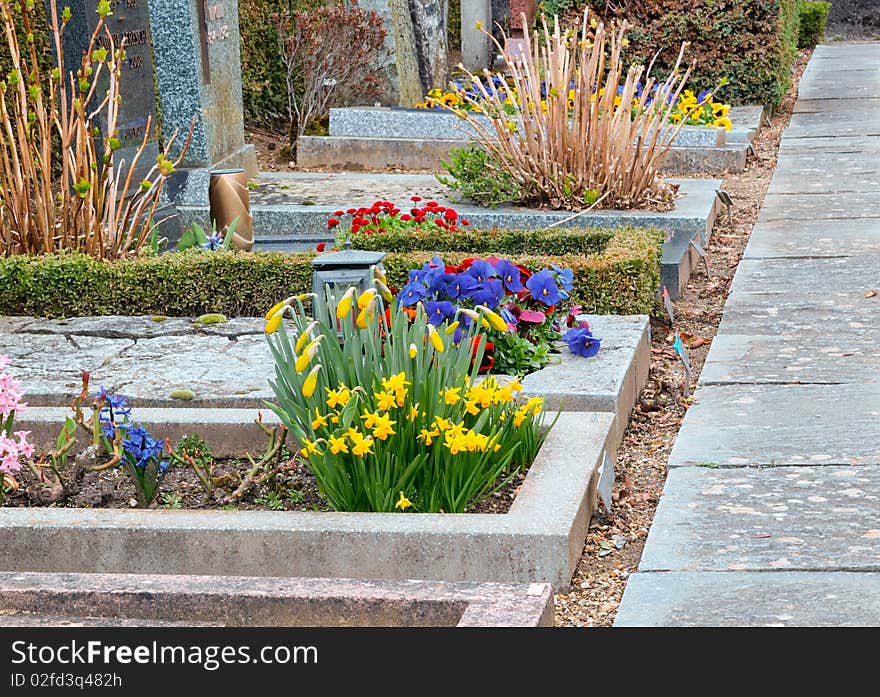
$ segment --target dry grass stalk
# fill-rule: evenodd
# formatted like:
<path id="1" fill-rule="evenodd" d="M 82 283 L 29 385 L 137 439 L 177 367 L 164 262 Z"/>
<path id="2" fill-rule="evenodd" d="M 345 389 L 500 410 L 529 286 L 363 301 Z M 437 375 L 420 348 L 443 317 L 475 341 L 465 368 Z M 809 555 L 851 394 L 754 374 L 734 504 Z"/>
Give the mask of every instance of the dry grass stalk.
<path id="1" fill-rule="evenodd" d="M 121 99 L 119 89 L 122 64 L 125 59 L 124 43 L 117 48 L 100 12 L 110 12 L 99 3 L 99 19 L 78 71 L 65 76 L 59 67 L 47 74 L 41 69 L 32 36 L 32 1 L 12 6 L 7 0 L 0 0 L 0 9 L 13 69 L 0 84 L 0 252 L 6 255 L 49 253 L 62 250 L 78 250 L 99 258 L 111 259 L 141 253 L 155 228 L 154 217 L 163 184 L 185 154 L 189 138 L 175 162 L 166 156 L 177 134 L 173 134 L 143 181 L 132 182 L 135 167 L 146 149 L 152 125 L 148 120 L 142 142 L 129 163 L 115 162 L 114 151 L 118 148 L 117 121 Z M 70 15 L 67 7 L 59 20 L 56 0 L 51 0 L 49 7 L 50 36 L 60 65 L 64 65 L 63 33 Z M 15 26 L 16 15 L 25 31 L 24 46 Z M 97 127 L 102 115 L 107 126 L 103 137 Z M 98 94 L 101 85 L 107 85 L 105 94 Z"/>
<path id="2" fill-rule="evenodd" d="M 521 187 L 530 203 L 578 210 L 602 200 L 603 206 L 618 209 L 649 208 L 671 209 L 676 189 L 658 175 L 661 163 L 682 125 L 670 125 L 670 115 L 691 71 L 679 71 L 685 48 L 683 44 L 675 68 L 661 84 L 648 77 L 639 93 L 639 84 L 645 74 L 644 66 L 633 66 L 625 71 L 621 58 L 627 26 L 625 22 L 618 28 L 593 21 L 594 30 L 585 9 L 581 27 L 562 29 L 556 16 L 551 30 L 542 17 L 542 27 L 525 36 L 522 50 L 509 50 L 493 38 L 507 65 L 511 76 L 502 78 L 496 87 L 488 70 L 481 76 L 467 72 L 471 85 L 457 89 L 461 96 L 491 118 L 491 127 L 474 113 L 455 111 L 475 131 L 478 145 L 488 150 Z M 507 113 L 504 102 L 514 95 L 515 114 Z"/>

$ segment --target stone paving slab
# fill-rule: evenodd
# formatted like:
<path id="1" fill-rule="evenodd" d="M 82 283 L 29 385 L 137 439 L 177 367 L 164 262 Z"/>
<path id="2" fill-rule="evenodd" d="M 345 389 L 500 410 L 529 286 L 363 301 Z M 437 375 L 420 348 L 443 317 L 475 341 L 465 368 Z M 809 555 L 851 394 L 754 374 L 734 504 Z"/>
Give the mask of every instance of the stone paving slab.
<path id="1" fill-rule="evenodd" d="M 0 626 L 6 625 L 3 609 L 54 614 L 64 625 L 82 618 L 87 626 L 100 626 L 100 622 L 114 626 L 172 626 L 190 621 L 202 626 L 553 626 L 552 587 L 543 583 L 522 584 L 377 580 L 223 576 L 22 573 L 0 573 Z"/>
<path id="2" fill-rule="evenodd" d="M 880 191 L 873 190 L 865 192 L 789 194 L 766 194 L 760 216 L 760 220 L 806 220 L 827 219 L 848 220 L 856 218 L 880 218 Z"/>
<path id="3" fill-rule="evenodd" d="M 804 99 L 831 98 L 851 100 L 880 97 L 880 70 L 873 68 L 859 71 L 854 65 L 849 68 L 842 66 L 840 70 L 823 70 L 823 74 L 819 75 L 817 70 L 807 70 L 802 77 L 798 89 L 798 95 Z"/>
<path id="4" fill-rule="evenodd" d="M 783 140 L 785 147 L 781 154 L 781 158 L 794 157 L 806 154 L 825 154 L 835 156 L 849 154 L 858 154 L 861 161 L 876 161 L 880 152 L 880 138 L 875 130 L 871 134 L 842 136 L 826 136 L 822 135 L 808 136 L 797 136 L 793 134 L 788 138 Z"/>
<path id="5" fill-rule="evenodd" d="M 671 627 L 700 626 L 760 627 L 803 626 L 862 626 L 875 627 L 880 625 L 880 573 L 824 572 L 738 573 L 696 572 L 638 573 L 630 576 L 614 623 L 614 627 L 660 626 Z"/>
<path id="6" fill-rule="evenodd" d="M 837 257 L 758 259 L 744 259 L 737 268 L 731 288 L 731 294 L 777 292 L 795 296 L 811 295 L 858 294 L 869 290 L 880 277 L 880 258 L 867 255 L 855 257 Z"/>
<path id="7" fill-rule="evenodd" d="M 863 292 L 816 294 L 796 294 L 783 292 L 773 293 L 744 293 L 728 297 L 718 335 L 735 335 L 740 334 L 770 336 L 815 333 L 827 337 L 829 346 L 836 346 L 835 333 L 849 337 L 859 332 L 864 332 L 880 323 L 880 300 L 872 302 L 876 298 L 865 298 Z"/>
<path id="8" fill-rule="evenodd" d="M 815 332 L 772 336 L 718 335 L 713 339 L 709 354 L 699 379 L 699 385 L 762 383 L 776 384 L 781 383 L 838 384 L 877 380 L 880 361 L 880 329 L 875 325 L 865 329 L 827 334 L 823 325 L 817 326 Z"/>
<path id="9" fill-rule="evenodd" d="M 847 171 L 845 176 L 838 170 L 818 166 L 812 167 L 778 167 L 767 193 L 771 195 L 805 193 L 816 194 L 864 192 L 874 192 L 880 189 L 880 158 L 873 166 L 868 163 L 854 171 Z"/>
<path id="10" fill-rule="evenodd" d="M 873 154 L 868 154 L 862 149 L 850 149 L 846 151 L 812 150 L 799 149 L 797 152 L 789 151 L 778 162 L 776 176 L 797 177 L 809 177 L 818 172 L 825 173 L 832 171 L 837 173 L 839 177 L 845 179 L 855 177 L 861 173 L 877 171 L 880 166 L 880 156 Z"/>
<path id="11" fill-rule="evenodd" d="M 639 565 L 639 571 L 816 571 L 821 570 L 880 571 L 880 467 L 792 467 L 717 469 L 689 467 L 670 471 Z"/>
<path id="12" fill-rule="evenodd" d="M 76 317 L 64 319 L 18 318 L 20 325 L 15 327 L 0 326 L 0 331 L 4 332 L 9 331 L 30 334 L 54 334 L 68 336 L 91 336 L 112 339 L 140 339 L 170 336 L 193 335 L 220 336 L 230 338 L 253 335 L 264 335 L 265 321 L 261 318 L 230 318 L 223 322 L 210 324 L 196 322 L 196 318 L 155 316 L 129 316 L 109 315 L 108 316 Z"/>
<path id="13" fill-rule="evenodd" d="M 870 218 L 847 221 L 799 221 L 796 225 L 780 220 L 756 223 L 744 253 L 744 259 L 761 259 L 785 257 L 837 257 L 851 255 L 880 254 L 880 220 Z M 877 187 L 880 188 L 880 172 L 866 178 L 867 182 L 877 179 Z"/>
<path id="14" fill-rule="evenodd" d="M 757 465 L 878 465 L 880 459 L 880 382 L 866 384 L 826 385 L 801 384 L 704 386 L 700 388 L 678 435 L 668 461 L 669 468 L 708 464 L 730 467 Z"/>

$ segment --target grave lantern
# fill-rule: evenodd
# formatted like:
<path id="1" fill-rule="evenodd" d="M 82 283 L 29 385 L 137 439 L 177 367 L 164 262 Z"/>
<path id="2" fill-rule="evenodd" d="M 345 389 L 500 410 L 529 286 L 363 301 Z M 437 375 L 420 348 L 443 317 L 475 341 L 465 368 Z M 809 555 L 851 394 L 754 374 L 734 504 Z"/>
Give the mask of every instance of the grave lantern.
<path id="1" fill-rule="evenodd" d="M 339 298 L 349 286 L 356 286 L 358 294 L 373 286 L 372 269 L 375 266 L 384 271 L 381 262 L 386 253 L 382 252 L 346 249 L 341 251 L 321 254 L 313 259 L 312 291 L 316 296 L 315 303 L 322 307 L 327 301 L 328 286 L 332 297 Z"/>

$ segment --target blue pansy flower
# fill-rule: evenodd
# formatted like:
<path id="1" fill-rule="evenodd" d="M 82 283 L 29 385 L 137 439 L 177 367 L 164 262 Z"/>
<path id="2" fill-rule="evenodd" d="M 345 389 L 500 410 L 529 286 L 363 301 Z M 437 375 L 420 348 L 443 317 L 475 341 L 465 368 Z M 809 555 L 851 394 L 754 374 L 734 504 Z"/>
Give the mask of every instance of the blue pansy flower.
<path id="1" fill-rule="evenodd" d="M 417 282 L 410 282 L 401 289 L 397 297 L 399 304 L 403 306 L 412 306 L 425 298 L 427 294 L 425 287 L 421 284 Z"/>
<path id="2" fill-rule="evenodd" d="M 532 297 L 548 307 L 556 304 L 560 299 L 558 286 L 550 271 L 544 269 L 532 275 L 526 282 L 526 286 L 530 292 Z"/>
<path id="3" fill-rule="evenodd" d="M 521 281 L 521 271 L 516 265 L 507 260 L 501 260 L 494 265 L 496 271 L 501 278 L 505 288 L 509 291 L 516 293 L 523 290 L 523 285 Z"/>
<path id="4" fill-rule="evenodd" d="M 446 301 L 429 301 L 425 303 L 425 309 L 427 314 L 428 322 L 434 326 L 438 326 L 452 315 L 455 309 L 454 305 L 450 302 Z"/>
<path id="5" fill-rule="evenodd" d="M 496 269 L 489 262 L 482 260 L 475 260 L 465 272 L 472 277 L 479 283 L 483 283 L 487 279 L 496 275 Z"/>
<path id="6" fill-rule="evenodd" d="M 471 295 L 475 304 L 483 305 L 493 310 L 499 305 L 504 296 L 504 290 L 501 280 L 496 278 L 488 278 L 481 284 L 475 288 Z"/>
<path id="7" fill-rule="evenodd" d="M 571 328 L 562 337 L 573 354 L 584 357 L 591 357 L 597 354 L 600 348 L 601 339 L 593 336 L 590 330 L 585 328 Z"/>
<path id="8" fill-rule="evenodd" d="M 447 296 L 454 299 L 465 299 L 470 297 L 470 293 L 478 286 L 477 281 L 471 276 L 465 273 L 461 273 L 452 277 L 446 287 L 445 291 Z"/>

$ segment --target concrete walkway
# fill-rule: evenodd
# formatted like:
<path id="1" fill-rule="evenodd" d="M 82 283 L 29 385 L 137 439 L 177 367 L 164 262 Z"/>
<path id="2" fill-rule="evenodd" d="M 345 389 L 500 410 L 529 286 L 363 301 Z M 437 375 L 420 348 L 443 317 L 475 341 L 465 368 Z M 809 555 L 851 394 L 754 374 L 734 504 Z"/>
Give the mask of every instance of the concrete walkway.
<path id="1" fill-rule="evenodd" d="M 818 46 L 802 79 L 794 115 L 782 138 L 777 169 L 726 304 L 722 322 L 702 372 L 694 406 L 688 412 L 669 460 L 669 476 L 637 573 L 630 578 L 616 621 L 616 626 L 647 625 L 880 625 L 880 43 Z"/>

